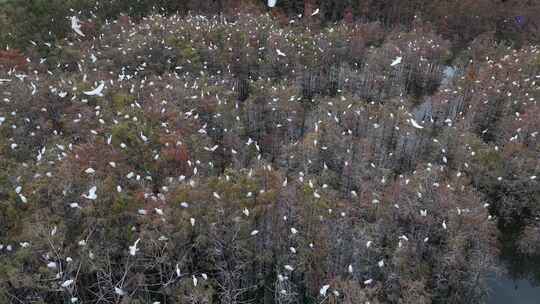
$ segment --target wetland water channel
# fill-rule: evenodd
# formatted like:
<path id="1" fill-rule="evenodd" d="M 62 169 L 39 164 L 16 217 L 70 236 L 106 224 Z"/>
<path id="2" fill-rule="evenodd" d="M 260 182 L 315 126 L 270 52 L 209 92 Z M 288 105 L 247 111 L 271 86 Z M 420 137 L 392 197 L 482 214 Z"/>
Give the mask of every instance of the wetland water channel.
<path id="1" fill-rule="evenodd" d="M 513 229 L 501 229 L 501 250 L 498 265 L 501 270 L 499 274 L 493 274 L 489 281 L 489 296 L 486 304 L 540 304 L 540 252 L 534 257 L 530 257 L 519 254 L 517 247 L 516 241 L 519 237 L 520 231 L 518 227 Z M 433 116 L 431 101 L 426 100 L 413 111 L 416 121 L 427 121 Z M 443 70 L 443 76 L 441 80 L 441 86 L 446 87 L 452 82 L 454 78 L 462 75 L 463 71 L 460 71 L 458 67 L 448 66 Z"/>
<path id="2" fill-rule="evenodd" d="M 501 274 L 497 275 L 493 275 L 489 282 L 490 294 L 488 298 L 487 304 L 540 304 L 540 252 L 534 257 L 530 257 L 524 256 L 518 252 L 515 241 L 518 237 L 518 233 L 514 232 L 503 232 L 501 239 L 502 246 L 499 261 L 499 266 L 501 269 Z"/>

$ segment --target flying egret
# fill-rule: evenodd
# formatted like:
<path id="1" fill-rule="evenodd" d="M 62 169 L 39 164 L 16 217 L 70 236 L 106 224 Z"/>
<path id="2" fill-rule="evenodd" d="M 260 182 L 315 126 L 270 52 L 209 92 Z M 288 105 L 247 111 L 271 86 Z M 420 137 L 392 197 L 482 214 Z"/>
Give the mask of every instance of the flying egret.
<path id="1" fill-rule="evenodd" d="M 73 284 L 74 282 L 74 280 L 70 279 L 65 281 L 60 285 L 65 288 L 66 288 Z"/>
<path id="2" fill-rule="evenodd" d="M 391 66 L 395 66 L 401 63 L 402 61 L 402 57 L 396 57 L 391 64 Z"/>

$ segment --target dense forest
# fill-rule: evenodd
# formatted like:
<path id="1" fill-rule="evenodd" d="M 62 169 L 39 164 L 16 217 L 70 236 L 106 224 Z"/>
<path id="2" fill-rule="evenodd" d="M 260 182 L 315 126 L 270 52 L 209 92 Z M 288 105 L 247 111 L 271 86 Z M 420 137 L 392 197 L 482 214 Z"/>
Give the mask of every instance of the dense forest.
<path id="1" fill-rule="evenodd" d="M 513 256 L 523 259 L 540 258 L 540 3 L 536 1 L 456 0 L 278 0 L 273 8 L 264 0 L 112 0 L 0 0 L 0 303 L 133 303 L 240 304 L 369 303 L 373 304 L 486 303 L 488 275 L 502 271 L 497 257 L 511 246 Z M 540 266 L 531 275 L 540 283 Z"/>

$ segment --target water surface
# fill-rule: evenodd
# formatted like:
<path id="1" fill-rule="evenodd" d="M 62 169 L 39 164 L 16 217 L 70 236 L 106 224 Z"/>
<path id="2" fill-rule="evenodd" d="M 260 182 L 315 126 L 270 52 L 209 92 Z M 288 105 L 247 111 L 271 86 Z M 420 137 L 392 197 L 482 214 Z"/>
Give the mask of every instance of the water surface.
<path id="1" fill-rule="evenodd" d="M 515 280 L 507 275 L 495 277 L 490 281 L 491 293 L 487 302 L 489 304 L 540 304 L 540 286 L 533 286 L 529 280 L 525 279 L 519 279 Z"/>
<path id="2" fill-rule="evenodd" d="M 501 232 L 500 242 L 502 246 L 499 259 L 499 266 L 504 273 L 498 276 L 494 276 L 489 280 L 490 293 L 487 303 L 490 304 L 540 304 L 540 253 L 535 256 L 526 256 L 519 253 L 516 242 L 519 238 L 521 230 L 519 227 L 509 227 L 503 228 L 499 227 Z"/>

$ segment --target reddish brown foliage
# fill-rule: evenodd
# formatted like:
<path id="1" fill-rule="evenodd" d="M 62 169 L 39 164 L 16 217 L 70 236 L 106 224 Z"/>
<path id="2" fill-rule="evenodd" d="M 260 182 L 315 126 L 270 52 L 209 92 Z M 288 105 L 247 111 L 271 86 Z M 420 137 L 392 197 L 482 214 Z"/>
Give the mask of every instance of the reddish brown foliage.
<path id="1" fill-rule="evenodd" d="M 347 7 L 345 11 L 344 17 L 344 21 L 349 24 L 352 24 L 354 22 L 354 18 L 353 11 L 351 7 Z"/>
<path id="2" fill-rule="evenodd" d="M 19 50 L 13 49 L 14 50 L 10 50 L 0 51 L 0 69 L 4 69 L 8 70 L 15 69 L 21 70 L 26 69 L 27 65 L 27 62 L 24 56 Z"/>
<path id="3" fill-rule="evenodd" d="M 93 21 L 84 21 L 86 22 L 81 22 L 81 30 L 86 36 L 87 37 L 94 37 L 98 35 L 98 31 L 97 24 Z"/>

